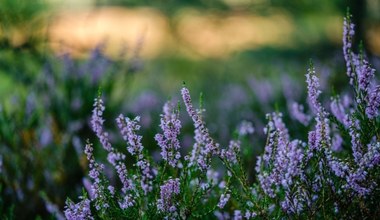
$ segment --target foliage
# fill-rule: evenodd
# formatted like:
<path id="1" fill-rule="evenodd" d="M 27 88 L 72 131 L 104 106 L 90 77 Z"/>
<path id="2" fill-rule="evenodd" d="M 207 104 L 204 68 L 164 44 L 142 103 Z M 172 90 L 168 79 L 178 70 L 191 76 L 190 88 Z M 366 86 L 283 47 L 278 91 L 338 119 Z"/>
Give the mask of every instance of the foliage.
<path id="1" fill-rule="evenodd" d="M 189 146 L 180 143 L 179 135 L 181 131 L 180 108 L 171 102 L 165 104 L 161 115 L 160 132 L 156 134 L 155 139 L 161 150 L 161 160 L 155 162 L 148 155 L 140 134 L 140 117 L 131 118 L 121 115 L 115 120 L 126 147 L 112 144 L 109 133 L 103 128 L 105 108 L 100 94 L 95 100 L 91 123 L 94 131 L 107 155 L 107 163 L 98 161 L 94 155 L 93 145 L 88 141 L 85 147 L 91 181 L 77 203 L 67 200 L 65 214 L 68 219 L 119 219 L 123 218 L 160 219 L 212 218 L 227 219 L 257 218 L 261 219 L 304 218 L 372 218 L 380 215 L 380 210 L 377 202 L 379 198 L 380 128 L 379 108 L 380 104 L 380 87 L 374 79 L 375 70 L 371 67 L 363 52 L 355 53 L 352 48 L 352 42 L 354 35 L 354 26 L 349 15 L 344 20 L 343 51 L 351 92 L 333 96 L 328 104 L 321 102 L 321 84 L 311 61 L 306 75 L 308 111 L 302 106 L 289 100 L 290 116 L 301 124 L 307 132 L 298 139 L 291 138 L 291 132 L 283 121 L 283 114 L 279 111 L 267 114 L 268 123 L 263 130 L 267 137 L 263 153 L 256 160 L 256 177 L 253 183 L 249 181 L 246 167 L 241 155 L 245 148 L 244 141 L 246 135 L 254 132 L 250 123 L 243 123 L 236 135 L 225 148 L 212 138 L 204 120 L 202 105 L 197 110 L 194 106 L 186 85 L 180 90 L 185 108 L 194 126 L 194 141 L 190 152 L 185 151 Z M 112 168 L 115 172 L 108 172 Z"/>

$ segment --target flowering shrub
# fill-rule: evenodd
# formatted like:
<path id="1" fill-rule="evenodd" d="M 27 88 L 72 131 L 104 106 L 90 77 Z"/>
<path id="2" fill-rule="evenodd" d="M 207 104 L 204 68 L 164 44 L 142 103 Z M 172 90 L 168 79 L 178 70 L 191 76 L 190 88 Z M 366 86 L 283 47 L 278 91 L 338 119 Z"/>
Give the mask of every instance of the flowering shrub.
<path id="1" fill-rule="evenodd" d="M 257 157 L 255 182 L 250 182 L 241 158 L 242 140 L 254 131 L 252 125 L 246 122 L 242 123 L 236 136 L 227 147 L 223 147 L 212 138 L 203 118 L 203 108 L 197 109 L 193 106 L 189 91 L 185 86 L 180 90 L 185 108 L 194 125 L 194 143 L 190 152 L 185 152 L 179 138 L 181 131 L 180 108 L 168 101 L 164 106 L 160 124 L 161 132 L 154 137 L 161 150 L 161 162 L 153 162 L 142 143 L 140 132 L 139 117 L 131 118 L 121 115 L 115 120 L 127 148 L 116 147 L 110 141 L 109 135 L 103 127 L 103 116 L 105 109 L 101 96 L 96 97 L 92 118 L 92 127 L 107 155 L 107 161 L 116 171 L 119 182 L 112 181 L 112 173 L 105 172 L 108 166 L 95 159 L 93 145 L 88 141 L 85 148 L 85 153 L 89 162 L 89 173 L 92 183 L 82 195 L 79 202 L 75 203 L 68 199 L 65 208 L 65 216 L 69 219 L 119 219 L 124 218 L 135 219 L 139 218 L 156 219 L 217 218 L 221 219 L 282 218 L 366 218 L 380 215 L 379 200 L 380 128 L 379 108 L 380 104 L 380 86 L 373 80 L 375 71 L 369 64 L 363 53 L 356 54 L 352 48 L 352 40 L 354 36 L 354 28 L 349 15 L 344 20 L 343 50 L 349 82 L 353 90 L 352 97 L 349 101 L 342 100 L 343 95 L 332 97 L 330 105 L 322 104 L 319 79 L 311 62 L 306 75 L 309 109 L 309 113 L 305 113 L 304 107 L 296 103 L 290 104 L 294 110 L 293 118 L 305 126 L 311 123 L 308 137 L 293 140 L 280 112 L 267 114 L 268 122 L 264 129 L 267 139 L 263 154 Z M 223 165 L 216 168 L 218 163 Z"/>
<path id="2" fill-rule="evenodd" d="M 87 134 L 91 132 L 87 123 L 88 113 L 91 109 L 91 99 L 101 85 L 108 94 L 112 94 L 114 78 L 126 73 L 126 68 L 131 68 L 132 64 L 127 65 L 123 62 L 112 60 L 104 54 L 103 49 L 100 45 L 91 52 L 88 59 L 82 61 L 74 60 L 70 55 L 66 54 L 61 57 L 46 60 L 45 67 L 36 82 L 32 82 L 25 98 L 22 94 L 15 94 L 11 105 L 6 107 L 0 107 L 0 158 L 1 162 L 0 191 L 1 203 L 7 204 L 5 209 L 13 210 L 15 218 L 32 218 L 38 215 L 45 216 L 49 213 L 59 213 L 59 207 L 63 207 L 66 197 L 70 194 L 74 195 L 80 192 L 85 165 L 81 167 L 82 152 L 80 134 Z M 7 100 L 2 100 L 0 106 L 5 105 Z M 120 72 L 116 72 L 113 68 L 119 68 Z M 0 213 L 5 213 L 5 210 L 0 209 Z"/>

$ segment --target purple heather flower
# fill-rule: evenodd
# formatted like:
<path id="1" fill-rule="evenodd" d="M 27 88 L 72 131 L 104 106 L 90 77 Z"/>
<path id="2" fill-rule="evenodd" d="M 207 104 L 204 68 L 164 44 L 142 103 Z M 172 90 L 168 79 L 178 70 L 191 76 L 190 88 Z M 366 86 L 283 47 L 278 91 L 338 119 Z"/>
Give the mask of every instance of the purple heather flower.
<path id="1" fill-rule="evenodd" d="M 314 67 L 311 65 L 308 70 L 306 75 L 306 79 L 308 92 L 308 99 L 311 106 L 311 108 L 315 113 L 319 113 L 323 112 L 323 109 L 321 105 L 318 100 L 318 98 L 321 93 L 321 92 L 319 89 L 319 80 L 317 76 L 316 75 Z"/>
<path id="2" fill-rule="evenodd" d="M 248 80 L 248 83 L 250 87 L 255 94 L 258 99 L 263 106 L 264 104 L 264 106 L 274 99 L 275 92 L 273 87 L 269 80 L 261 80 L 254 78 L 252 78 Z"/>
<path id="3" fill-rule="evenodd" d="M 40 143 L 42 147 L 46 147 L 47 146 L 53 142 L 53 134 L 49 126 L 47 126 L 45 126 L 41 129 L 40 134 Z M 49 121 L 50 122 L 52 120 L 49 120 L 48 123 L 50 125 Z"/>
<path id="4" fill-rule="evenodd" d="M 66 219 L 71 220 L 90 220 L 94 219 L 91 214 L 90 201 L 89 199 L 85 198 L 80 198 L 83 200 L 75 205 L 72 201 L 66 201 L 65 211 L 64 212 Z"/>
<path id="5" fill-rule="evenodd" d="M 82 182 L 91 200 L 95 199 L 94 198 L 94 197 L 92 193 L 92 184 L 90 180 L 86 177 L 85 176 L 82 180 Z"/>
<path id="6" fill-rule="evenodd" d="M 47 199 L 44 199 L 45 206 L 46 210 L 58 220 L 64 220 L 65 218 L 57 205 L 53 203 Z"/>
<path id="7" fill-rule="evenodd" d="M 121 134 L 123 138 L 127 143 L 127 149 L 129 153 L 137 158 L 136 166 L 140 169 L 141 175 L 141 180 L 140 184 L 145 194 L 145 195 L 153 189 L 152 184 L 153 175 L 153 171 L 149 162 L 143 155 L 143 146 L 141 142 L 142 137 L 136 133 L 140 129 L 140 125 L 138 125 L 140 118 L 138 117 L 132 120 L 130 118 L 120 115 L 116 120 Z"/>
<path id="8" fill-rule="evenodd" d="M 364 154 L 360 163 L 360 166 L 369 169 L 371 169 L 380 164 L 380 142 L 376 142 L 378 143 L 374 143 L 368 144 L 368 148 L 366 153 Z"/>
<path id="9" fill-rule="evenodd" d="M 360 140 L 360 135 L 358 131 L 358 129 L 360 129 L 359 121 L 355 119 L 351 118 L 349 120 L 350 127 L 349 128 L 349 134 L 351 138 L 351 142 L 353 155 L 356 163 L 359 163 L 362 157 L 362 146 Z"/>
<path id="10" fill-rule="evenodd" d="M 372 91 L 369 95 L 368 104 L 366 108 L 366 114 L 368 117 L 368 118 L 372 119 L 378 116 L 379 112 L 380 102 L 380 85 L 377 85 Z"/>
<path id="11" fill-rule="evenodd" d="M 247 219 L 255 218 L 257 215 L 257 213 L 255 212 L 250 212 L 248 209 L 245 213 L 244 217 Z"/>
<path id="12" fill-rule="evenodd" d="M 290 102 L 290 104 L 288 104 L 288 107 L 290 115 L 292 118 L 298 121 L 302 124 L 306 126 L 310 123 L 311 118 L 310 115 L 305 114 L 304 111 L 304 106 L 295 102 Z"/>
<path id="13" fill-rule="evenodd" d="M 339 133 L 335 133 L 333 136 L 332 140 L 331 149 L 333 151 L 338 152 L 342 150 L 343 139 Z"/>
<path id="14" fill-rule="evenodd" d="M 102 127 L 104 120 L 102 117 L 105 108 L 102 101 L 99 96 L 95 101 L 92 119 L 92 125 L 94 131 L 97 135 L 104 148 L 108 151 L 107 159 L 115 168 L 121 182 L 123 186 L 122 189 L 123 193 L 127 193 L 127 191 L 131 190 L 135 187 L 132 182 L 128 177 L 127 168 L 123 162 L 126 157 L 123 153 L 117 152 L 117 150 L 112 147 L 109 141 L 107 132 L 103 132 L 103 128 Z M 119 122 L 119 120 L 116 121 Z"/>
<path id="15" fill-rule="evenodd" d="M 181 155 L 179 151 L 180 147 L 180 143 L 178 139 L 178 135 L 180 134 L 181 124 L 179 118 L 179 114 L 178 110 L 174 111 L 172 103 L 167 102 L 164 106 L 163 111 L 164 114 L 161 115 L 161 121 L 160 126 L 164 134 L 156 134 L 155 139 L 158 143 L 161 148 L 161 155 L 164 160 L 168 162 L 170 166 L 175 167 L 178 165 L 178 162 L 181 157 Z"/>
<path id="16" fill-rule="evenodd" d="M 104 187 L 101 183 L 101 181 L 100 176 L 104 169 L 104 167 L 105 166 L 97 164 L 93 155 L 93 149 L 92 144 L 88 143 L 87 143 L 85 147 L 85 153 L 89 162 L 89 167 L 90 169 L 89 174 L 90 178 L 94 181 L 91 187 L 91 193 L 89 193 L 93 196 L 93 200 L 95 200 L 101 196 L 102 192 L 104 192 Z"/>
<path id="17" fill-rule="evenodd" d="M 348 121 L 348 116 L 345 111 L 345 107 L 342 103 L 339 97 L 335 98 L 333 98 L 330 104 L 330 108 L 332 113 L 336 118 L 339 122 L 340 122 L 346 127 L 348 127 L 349 126 Z"/>
<path id="18" fill-rule="evenodd" d="M 339 159 L 332 156 L 331 152 L 326 150 L 325 153 L 327 162 L 330 169 L 336 176 L 343 178 L 345 178 L 350 171 L 350 169 L 347 163 L 344 162 Z"/>
<path id="19" fill-rule="evenodd" d="M 368 62 L 369 61 L 363 60 L 361 65 L 357 67 L 357 71 L 358 83 L 359 89 L 361 89 L 366 95 L 368 92 L 370 83 L 375 73 L 375 69 L 371 68 Z"/>
<path id="20" fill-rule="evenodd" d="M 240 210 L 236 210 L 235 209 L 234 214 L 233 220 L 242 220 L 242 214 Z"/>
<path id="21" fill-rule="evenodd" d="M 166 181 L 164 185 L 160 186 L 160 199 L 158 199 L 157 204 L 157 209 L 161 211 L 162 212 L 172 212 L 177 210 L 176 206 L 175 199 L 174 197 L 180 193 L 180 183 L 178 178 L 174 179 L 170 179 Z"/>
<path id="22" fill-rule="evenodd" d="M 215 217 L 219 220 L 229 220 L 230 218 L 230 216 L 228 212 L 224 212 L 216 211 L 214 213 Z"/>
<path id="23" fill-rule="evenodd" d="M 312 158 L 313 152 L 314 150 L 318 151 L 322 151 L 323 147 L 327 147 L 331 145 L 330 131 L 329 122 L 328 118 L 323 117 L 323 112 L 322 114 L 318 113 L 316 119 L 317 123 L 314 131 L 310 131 L 308 135 L 308 145 L 309 147 L 307 155 L 308 159 Z"/>
<path id="24" fill-rule="evenodd" d="M 362 196 L 366 196 L 367 195 L 371 192 L 373 188 L 373 184 L 370 183 L 370 185 L 365 187 L 363 182 L 368 181 L 367 178 L 367 176 L 368 172 L 363 169 L 365 168 L 360 168 L 355 171 L 350 173 L 346 178 L 347 182 L 347 186 L 344 186 L 345 187 L 349 186 L 348 187 L 350 188 L 355 192 Z"/>
<path id="25" fill-rule="evenodd" d="M 240 152 L 240 145 L 241 145 L 240 141 L 232 140 L 230 142 L 227 151 L 226 149 L 222 149 L 220 155 L 220 157 L 224 159 L 230 163 L 233 164 L 237 164 L 237 158 Z"/>
<path id="26" fill-rule="evenodd" d="M 230 198 L 230 194 L 228 193 L 226 194 L 222 194 L 220 198 L 219 203 L 216 205 L 221 209 L 223 209 L 225 205 L 226 205 Z"/>
<path id="27" fill-rule="evenodd" d="M 251 122 L 247 121 L 243 120 L 245 121 L 242 121 L 239 125 L 237 131 L 238 129 L 238 133 L 240 136 L 244 136 L 249 134 L 253 134 L 254 132 L 254 128 Z"/>
<path id="28" fill-rule="evenodd" d="M 304 144 L 299 140 L 290 141 L 288 131 L 283 122 L 281 113 L 273 113 L 268 124 L 268 143 L 265 148 L 265 151 L 262 162 L 261 159 L 258 160 L 256 170 L 259 171 L 258 175 L 258 179 L 263 190 L 268 196 L 273 198 L 275 197 L 274 188 L 281 186 L 286 190 L 290 188 L 293 184 L 294 178 L 301 175 L 301 170 L 300 165 L 303 159 L 303 151 L 299 146 Z M 268 171 L 265 167 L 272 168 Z M 264 162 L 264 168 L 261 168 L 263 162 Z"/>
<path id="29" fill-rule="evenodd" d="M 103 126 L 104 120 L 102 116 L 105 109 L 104 104 L 103 106 L 103 101 L 100 97 L 96 97 L 98 98 L 95 98 L 94 107 L 91 122 L 92 128 L 94 132 L 95 132 L 101 143 L 103 147 L 107 152 L 111 152 L 112 151 L 112 147 L 109 141 L 108 134 L 108 133 L 103 131 Z"/>
<path id="30" fill-rule="evenodd" d="M 210 184 L 210 185 L 214 186 L 218 184 L 220 176 L 220 173 L 219 172 L 212 169 L 208 169 L 210 170 L 207 170 L 206 175 L 208 184 L 209 182 Z"/>
<path id="31" fill-rule="evenodd" d="M 347 71 L 347 75 L 349 76 L 351 86 L 353 83 L 353 79 L 354 75 L 351 64 L 352 52 L 352 43 L 355 32 L 354 29 L 355 26 L 352 22 L 351 24 L 351 19 L 350 17 L 346 17 L 345 19 L 344 17 L 343 34 L 343 52 L 346 63 Z"/>
<path id="32" fill-rule="evenodd" d="M 285 200 L 281 202 L 281 206 L 283 210 L 289 214 L 293 213 L 297 213 L 297 214 L 301 213 L 304 207 L 303 203 L 307 200 L 305 200 L 306 196 L 304 192 L 303 192 L 301 188 L 298 188 L 296 192 L 297 193 L 292 193 L 286 192 L 285 199 Z"/>
<path id="33" fill-rule="evenodd" d="M 183 87 L 181 91 L 183 100 L 186 106 L 186 109 L 189 115 L 192 119 L 194 124 L 195 129 L 195 133 L 196 145 L 193 150 L 192 155 L 195 155 L 195 158 L 201 170 L 205 171 L 209 168 L 212 155 L 219 155 L 219 144 L 214 142 L 214 141 L 210 136 L 209 132 L 204 123 L 201 117 L 200 111 L 196 111 L 192 104 L 191 97 L 187 88 Z M 196 152 L 193 151 L 196 150 Z"/>
<path id="34" fill-rule="evenodd" d="M 142 136 L 136 134 L 136 132 L 140 130 L 140 125 L 138 125 L 139 121 L 140 121 L 140 117 L 136 117 L 132 120 L 127 117 L 124 117 L 121 113 L 118 118 L 116 120 L 118 126 L 121 134 L 124 140 L 127 141 L 127 149 L 130 154 L 140 156 L 138 155 L 142 154 L 143 148 L 142 143 L 141 145 Z"/>
<path id="35" fill-rule="evenodd" d="M 120 180 L 121 180 L 123 186 L 122 189 L 123 193 L 127 193 L 127 191 L 132 190 L 134 189 L 134 185 L 131 179 L 128 178 L 128 173 L 125 164 L 119 161 L 118 161 L 115 166 L 117 172 Z"/>
<path id="36" fill-rule="evenodd" d="M 122 209 L 126 209 L 130 207 L 134 206 L 135 202 L 131 196 L 129 195 L 125 195 L 122 201 L 119 201 L 119 207 Z"/>

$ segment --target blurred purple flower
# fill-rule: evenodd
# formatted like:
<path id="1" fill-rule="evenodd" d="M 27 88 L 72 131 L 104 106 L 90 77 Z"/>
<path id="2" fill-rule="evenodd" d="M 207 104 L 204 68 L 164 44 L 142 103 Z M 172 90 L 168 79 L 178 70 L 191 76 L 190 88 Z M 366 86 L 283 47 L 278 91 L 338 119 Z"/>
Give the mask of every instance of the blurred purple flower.
<path id="1" fill-rule="evenodd" d="M 310 123 L 311 119 L 311 116 L 304 113 L 304 106 L 296 102 L 292 102 L 290 101 L 288 105 L 288 108 L 290 116 L 294 119 L 298 121 L 305 126 L 306 126 Z"/>
<path id="2" fill-rule="evenodd" d="M 238 134 L 241 136 L 245 136 L 249 134 L 253 134 L 255 130 L 254 129 L 252 122 L 243 120 L 238 126 Z"/>
<path id="3" fill-rule="evenodd" d="M 226 194 L 222 194 L 217 205 L 220 209 L 223 209 L 225 205 L 226 205 L 229 200 L 231 195 L 228 193 Z"/>

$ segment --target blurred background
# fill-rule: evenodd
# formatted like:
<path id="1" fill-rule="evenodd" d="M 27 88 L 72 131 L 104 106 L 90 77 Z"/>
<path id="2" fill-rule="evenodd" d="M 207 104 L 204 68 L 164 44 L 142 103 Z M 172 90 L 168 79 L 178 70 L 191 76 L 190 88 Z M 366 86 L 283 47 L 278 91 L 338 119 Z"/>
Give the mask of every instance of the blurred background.
<path id="1" fill-rule="evenodd" d="M 223 144 L 227 143 L 240 123 L 245 120 L 253 123 L 257 135 L 246 140 L 247 147 L 243 152 L 254 179 L 253 169 L 256 155 L 261 152 L 265 137 L 262 131 L 265 122 L 265 113 L 276 110 L 287 112 L 291 102 L 304 102 L 304 76 L 309 58 L 313 58 L 321 78 L 322 87 L 329 95 L 346 90 L 345 66 L 342 54 L 342 41 L 343 19 L 349 9 L 356 27 L 355 48 L 364 51 L 376 69 L 380 68 L 380 0 L 321 0 L 317 1 L 251 0 L 160 0 L 153 1 L 121 0 L 34 0 L 0 0 L 0 164 L 1 180 L 0 218 L 16 218 L 20 219 L 53 216 L 61 219 L 66 197 L 74 198 L 82 191 L 82 184 L 86 182 L 87 162 L 83 154 L 83 143 L 88 138 L 98 146 L 98 159 L 105 161 L 105 156 L 89 125 L 93 101 L 101 87 L 106 107 L 106 127 L 110 130 L 112 139 L 122 150 L 123 144 L 118 137 L 114 120 L 120 112 L 130 116 L 141 115 L 144 143 L 158 162 L 158 150 L 153 138 L 158 129 L 160 109 L 166 100 L 178 100 L 180 89 L 184 81 L 190 90 L 196 103 L 201 92 L 207 122 L 213 136 Z M 184 124 L 182 139 L 185 153 L 192 147 L 192 126 L 189 119 L 183 115 L 182 119 Z M 292 136 L 304 138 L 305 125 L 289 122 L 295 132 Z M 285 119 L 291 119 L 292 115 L 285 113 Z"/>

